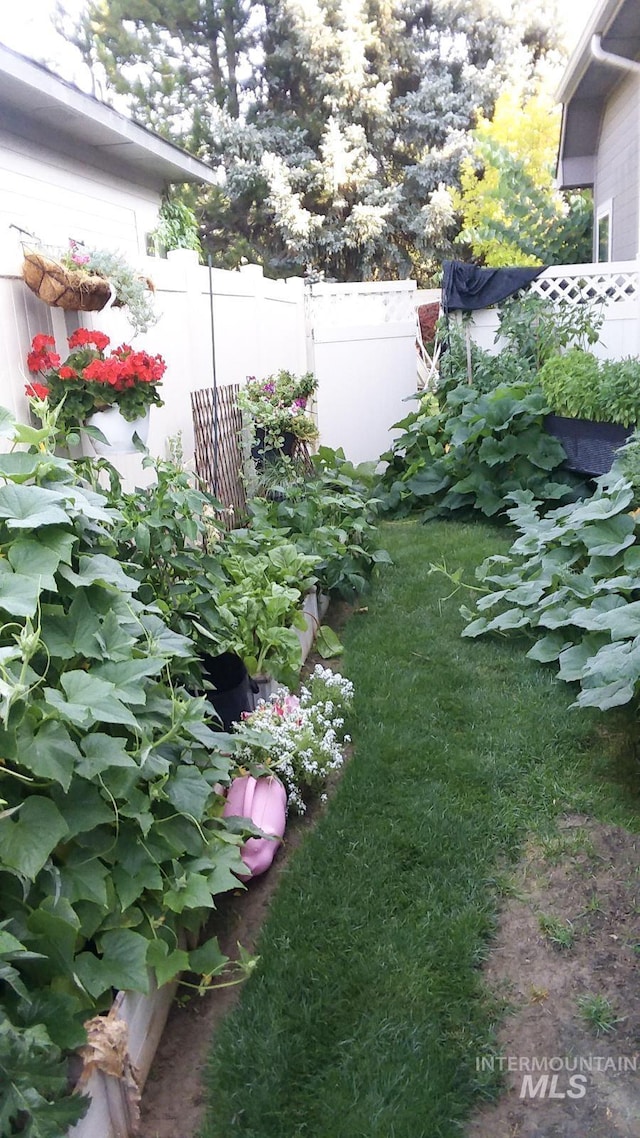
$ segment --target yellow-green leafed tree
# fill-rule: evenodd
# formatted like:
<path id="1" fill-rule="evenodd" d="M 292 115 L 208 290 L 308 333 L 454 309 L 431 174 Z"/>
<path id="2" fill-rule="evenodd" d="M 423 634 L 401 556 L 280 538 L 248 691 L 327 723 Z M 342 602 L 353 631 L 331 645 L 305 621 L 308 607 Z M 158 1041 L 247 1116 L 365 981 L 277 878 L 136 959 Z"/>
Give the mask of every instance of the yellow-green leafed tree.
<path id="1" fill-rule="evenodd" d="M 582 263 L 591 259 L 591 204 L 584 193 L 558 191 L 554 186 L 554 173 L 560 126 L 560 111 L 549 94 L 539 86 L 528 98 L 514 88 L 505 88 L 497 98 L 493 119 L 479 118 L 474 134 L 474 150 L 462 165 L 459 190 L 453 192 L 454 207 L 463 220 L 457 241 L 473 258 L 488 266 Z"/>

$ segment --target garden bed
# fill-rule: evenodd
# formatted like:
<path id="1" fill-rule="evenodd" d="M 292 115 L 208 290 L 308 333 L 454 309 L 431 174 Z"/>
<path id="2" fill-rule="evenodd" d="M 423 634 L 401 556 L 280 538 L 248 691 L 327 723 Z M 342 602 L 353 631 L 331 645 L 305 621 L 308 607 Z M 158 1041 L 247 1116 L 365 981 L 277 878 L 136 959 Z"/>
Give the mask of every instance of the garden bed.
<path id="1" fill-rule="evenodd" d="M 169 1011 L 167 1025 L 158 1047 L 142 1097 L 139 1138 L 174 1138 L 178 1135 L 196 1135 L 202 1121 L 204 1102 L 203 1082 L 209 1051 L 221 1024 L 240 999 L 243 985 L 208 991 L 201 997 L 191 995 L 173 1002 Z M 258 939 L 274 893 L 293 855 L 327 808 L 316 798 L 303 817 L 293 817 L 289 820 L 283 844 L 270 870 L 250 883 L 249 887 L 220 897 L 205 934 L 218 937 L 221 950 L 233 960 L 237 957 L 239 944 L 250 953 L 255 952 Z M 343 602 L 333 602 L 328 609 L 328 598 L 320 597 L 322 615 L 336 632 L 341 632 L 353 611 L 353 606 Z M 303 668 L 303 682 L 317 663 L 327 663 L 312 651 Z M 330 795 L 339 775 L 334 777 L 328 788 Z"/>
<path id="2" fill-rule="evenodd" d="M 180 983 L 175 981 L 158 989 L 154 984 L 148 997 L 134 992 L 119 992 L 105 1021 L 106 1030 L 101 1041 L 105 1046 L 98 1056 L 90 1049 L 79 1088 L 92 1099 L 87 1115 L 69 1132 L 69 1138 L 121 1138 L 138 1133 L 141 1096 Z M 222 952 L 232 961 L 237 959 L 238 942 L 251 953 L 255 937 L 252 930 L 260 928 L 255 915 L 264 912 L 265 903 L 275 887 L 277 875 L 267 874 L 251 883 L 250 891 L 234 893 L 231 906 L 226 894 L 218 904 L 219 912 L 217 919 L 209 923 L 203 935 L 205 939 L 225 930 L 232 912 L 234 923 L 237 916 L 235 900 L 243 902 L 245 936 L 239 936 L 236 928 L 221 939 Z M 309 656 L 320 624 L 319 610 L 326 614 L 329 604 L 328 597 L 318 595 L 315 587 L 304 596 L 302 610 L 306 619 L 306 629 L 296 631 L 300 641 L 303 665 Z M 223 992 L 211 991 L 214 1024 L 232 1001 L 233 987 L 225 1000 Z M 277 686 L 270 678 L 260 684 L 255 700 L 266 699 Z M 287 829 L 286 847 L 289 853 L 301 831 L 299 822 L 291 837 Z M 179 1030 L 178 1053 L 184 1055 L 192 1050 Z M 172 1026 L 171 1051 L 175 1062 L 176 1042 Z M 173 1102 L 182 1101 L 182 1092 L 174 1087 Z M 184 1111 L 178 1109 L 179 1125 L 184 1126 Z M 202 1051 L 206 1038 L 199 1037 L 197 1050 Z M 191 1023 L 186 1035 L 192 1042 L 194 1038 Z M 284 860 L 280 858 L 280 872 Z"/>

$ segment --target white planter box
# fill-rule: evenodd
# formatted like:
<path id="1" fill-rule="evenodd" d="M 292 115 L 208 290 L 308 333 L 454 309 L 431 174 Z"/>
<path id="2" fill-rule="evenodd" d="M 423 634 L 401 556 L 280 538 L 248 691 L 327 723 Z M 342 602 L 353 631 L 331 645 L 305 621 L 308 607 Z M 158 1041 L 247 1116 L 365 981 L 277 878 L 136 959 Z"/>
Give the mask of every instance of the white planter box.
<path id="1" fill-rule="evenodd" d="M 305 596 L 303 602 L 302 610 L 306 620 L 306 627 L 304 631 L 299 629 L 295 630 L 300 641 L 302 653 L 302 662 L 304 663 L 313 645 L 319 625 L 318 598 L 317 591 L 314 586 Z"/>
<path id="2" fill-rule="evenodd" d="M 128 1138 L 135 1134 L 139 1118 L 139 1102 L 177 987 L 177 982 L 171 982 L 145 996 L 134 992 L 119 992 L 105 1020 L 108 1029 L 109 1023 L 115 1021 L 126 1026 L 118 1032 L 119 1045 L 115 1044 L 109 1058 L 119 1072 L 118 1076 L 95 1068 L 81 1075 L 77 1088 L 90 1096 L 91 1104 L 84 1118 L 68 1131 L 68 1138 Z"/>

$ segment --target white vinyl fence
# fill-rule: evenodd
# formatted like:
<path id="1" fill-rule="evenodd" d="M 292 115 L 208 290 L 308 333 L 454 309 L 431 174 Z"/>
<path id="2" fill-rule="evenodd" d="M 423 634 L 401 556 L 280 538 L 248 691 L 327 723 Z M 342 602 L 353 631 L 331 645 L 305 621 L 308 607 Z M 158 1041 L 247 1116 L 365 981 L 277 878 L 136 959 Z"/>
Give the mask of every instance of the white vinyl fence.
<path id="1" fill-rule="evenodd" d="M 598 344 L 589 349 L 602 359 L 616 359 L 640 355 L 640 264 L 636 261 L 595 264 L 557 266 L 545 269 L 529 287 L 531 292 L 555 301 L 565 300 L 572 304 L 599 301 L 605 306 L 605 317 Z M 498 351 L 501 345 L 495 341 L 499 322 L 498 308 L 491 308 L 474 312 L 469 326 L 472 339 L 481 347 L 491 352 Z"/>
<path id="2" fill-rule="evenodd" d="M 318 379 L 317 411 L 322 444 L 336 448 L 343 447 L 348 458 L 355 463 L 374 460 L 389 446 L 393 436 L 390 427 L 412 409 L 403 400 L 415 392 L 417 383 L 416 340 L 416 282 L 407 280 L 398 282 L 343 284 L 316 284 L 309 289 L 307 299 L 309 366 Z"/>
<path id="3" fill-rule="evenodd" d="M 135 346 L 164 357 L 168 368 L 161 388 L 165 407 L 152 409 L 149 448 L 153 454 L 165 457 L 168 439 L 180 432 L 186 459 L 194 455 L 190 392 L 213 386 L 214 366 L 218 385 L 244 383 L 248 376 L 265 377 L 283 367 L 298 374 L 312 369 L 320 379 L 316 410 L 323 444 L 342 448 L 353 461 L 376 459 L 390 444 L 390 426 L 408 412 L 402 400 L 416 388 L 415 326 L 415 283 L 410 281 L 358 285 L 305 285 L 301 279 L 270 280 L 259 266 L 249 265 L 233 272 L 203 267 L 191 251 L 175 251 L 165 260 L 147 257 L 138 268 L 153 281 L 158 322 L 135 340 Z M 80 324 L 107 333 L 114 346 L 131 340 L 132 330 L 122 309 L 80 314 L 50 308 L 29 291 L 21 278 L 21 252 L 17 241 L 13 249 L 0 245 L 0 402 L 23 421 L 29 416 L 24 387 L 32 378 L 26 370 L 26 357 L 33 335 L 42 332 L 55 335 L 59 352 L 65 359 L 66 338 Z M 140 458 L 119 456 L 116 463 L 129 482 L 142 479 Z"/>
<path id="4" fill-rule="evenodd" d="M 165 455 L 166 438 L 182 433 L 185 456 L 194 454 L 190 391 L 212 386 L 214 359 L 218 384 L 244 382 L 247 376 L 266 374 L 283 366 L 299 373 L 307 368 L 304 326 L 304 286 L 301 280 L 277 281 L 265 279 L 261 267 L 247 266 L 238 272 L 208 269 L 198 264 L 196 253 L 178 250 L 165 259 L 147 258 L 140 268 L 155 284 L 154 308 L 159 318 L 147 333 L 136 338 L 135 346 L 164 357 L 168 367 L 161 387 L 165 407 L 152 410 L 149 446 L 153 454 Z M 131 341 L 133 332 L 122 309 L 80 314 L 47 307 L 21 281 L 21 260 L 18 255 L 11 266 L 0 266 L 0 320 L 2 327 L 0 355 L 0 402 L 24 420 L 29 410 L 23 387 L 31 378 L 26 368 L 26 356 L 32 337 L 39 332 L 54 334 L 63 360 L 67 349 L 66 338 L 82 319 L 82 324 L 110 335 L 112 346 Z"/>

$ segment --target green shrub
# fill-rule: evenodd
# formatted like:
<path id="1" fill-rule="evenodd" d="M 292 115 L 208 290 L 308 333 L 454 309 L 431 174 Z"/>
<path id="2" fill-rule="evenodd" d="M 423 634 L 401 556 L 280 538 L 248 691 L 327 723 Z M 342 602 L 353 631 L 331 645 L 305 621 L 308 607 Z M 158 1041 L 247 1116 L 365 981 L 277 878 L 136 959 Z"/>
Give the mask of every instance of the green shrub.
<path id="1" fill-rule="evenodd" d="M 570 417 L 619 424 L 627 427 L 640 421 L 640 360 L 630 358 L 619 361 L 599 361 L 594 355 L 574 347 L 563 355 L 557 355 L 548 360 L 539 372 L 539 380 L 551 409 L 557 414 Z"/>
<path id="2" fill-rule="evenodd" d="M 425 518 L 447 515 L 461 509 L 478 510 L 489 517 L 506 509 L 508 494 L 526 488 L 546 499 L 560 499 L 571 492 L 566 478 L 561 482 L 553 481 L 549 475 L 566 457 L 561 444 L 544 430 L 543 421 L 547 409 L 542 391 L 527 384 L 501 385 L 488 393 L 480 393 L 474 388 L 462 384 L 448 394 L 442 410 L 435 414 L 419 410 L 397 425 L 405 432 L 381 459 L 389 463 L 383 478 L 383 508 L 400 516 L 421 509 Z"/>

